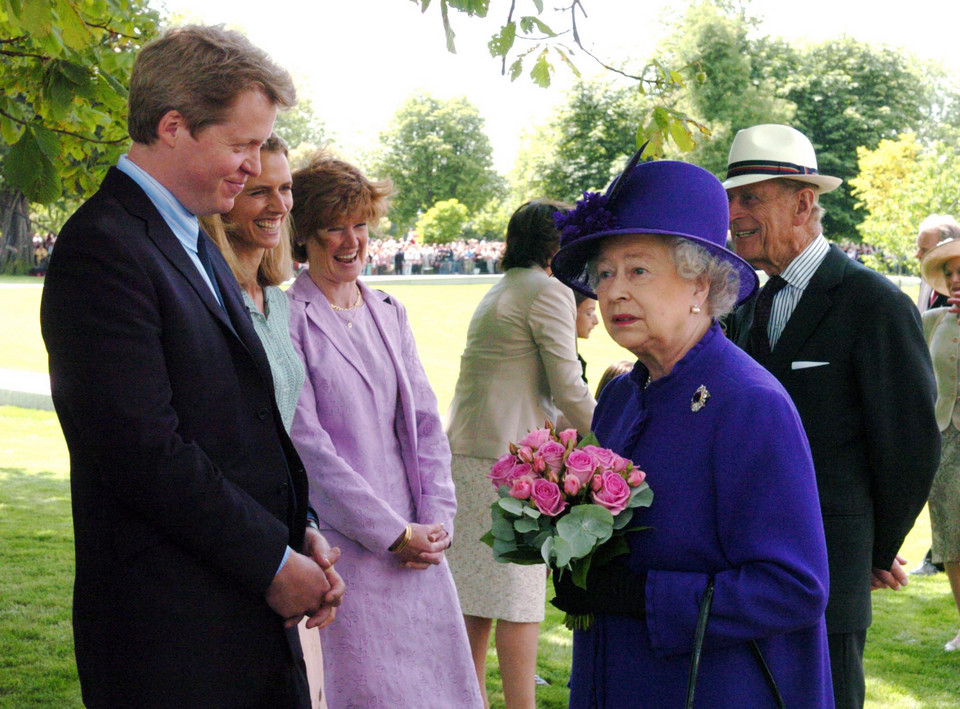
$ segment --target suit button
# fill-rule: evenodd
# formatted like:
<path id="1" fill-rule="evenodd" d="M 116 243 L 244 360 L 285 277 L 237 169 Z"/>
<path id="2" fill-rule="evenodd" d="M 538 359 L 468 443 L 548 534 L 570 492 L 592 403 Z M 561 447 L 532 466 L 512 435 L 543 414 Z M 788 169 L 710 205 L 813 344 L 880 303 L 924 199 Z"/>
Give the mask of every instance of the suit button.
<path id="1" fill-rule="evenodd" d="M 288 483 L 284 482 L 277 486 L 277 495 L 286 495 L 289 487 Z"/>
<path id="2" fill-rule="evenodd" d="M 268 407 L 262 407 L 257 411 L 257 415 L 260 420 L 265 420 L 269 413 Z"/>

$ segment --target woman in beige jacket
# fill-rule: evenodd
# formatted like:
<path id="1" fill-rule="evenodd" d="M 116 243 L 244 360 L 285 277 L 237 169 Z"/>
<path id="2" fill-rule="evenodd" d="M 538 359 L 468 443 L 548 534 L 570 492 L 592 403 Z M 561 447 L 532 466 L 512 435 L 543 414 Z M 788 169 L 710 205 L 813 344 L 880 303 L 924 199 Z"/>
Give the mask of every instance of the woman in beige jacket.
<path id="1" fill-rule="evenodd" d="M 496 642 L 506 709 L 534 709 L 534 688 L 539 622 L 544 618 L 545 574 L 543 567 L 496 563 L 489 548 L 478 540 L 491 527 L 490 508 L 497 494 L 487 477 L 494 462 L 507 451 L 508 446 L 548 420 L 556 423 L 561 414 L 581 433 L 588 432 L 595 403 L 582 377 L 576 350 L 576 309 L 573 291 L 549 275 L 549 261 L 560 245 L 552 215 L 569 205 L 546 201 L 524 203 L 513 215 L 507 229 L 505 253 L 500 267 L 506 272 L 482 299 L 471 319 L 454 397 L 448 416 L 448 435 L 453 455 L 453 476 L 458 491 L 457 542 L 446 554 L 458 588 L 478 678 L 485 699 L 485 660 L 493 619 L 497 619 Z"/>

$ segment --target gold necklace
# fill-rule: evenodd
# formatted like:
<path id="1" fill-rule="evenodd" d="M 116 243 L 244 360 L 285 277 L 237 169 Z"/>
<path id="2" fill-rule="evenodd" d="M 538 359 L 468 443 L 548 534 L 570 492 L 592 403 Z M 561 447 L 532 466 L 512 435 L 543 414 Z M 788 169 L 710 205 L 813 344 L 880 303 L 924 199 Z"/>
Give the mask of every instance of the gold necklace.
<path id="1" fill-rule="evenodd" d="M 363 301 L 362 296 L 362 292 L 357 285 L 357 298 L 353 305 L 346 307 L 340 307 L 335 305 L 331 302 L 330 304 L 333 309 L 337 311 L 348 311 L 353 310 L 358 308 L 362 305 Z"/>

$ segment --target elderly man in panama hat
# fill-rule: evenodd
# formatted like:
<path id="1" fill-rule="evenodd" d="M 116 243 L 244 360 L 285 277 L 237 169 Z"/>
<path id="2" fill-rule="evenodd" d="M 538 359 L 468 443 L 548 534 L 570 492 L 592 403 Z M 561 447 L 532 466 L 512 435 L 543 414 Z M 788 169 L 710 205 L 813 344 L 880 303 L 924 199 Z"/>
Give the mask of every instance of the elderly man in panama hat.
<path id="1" fill-rule="evenodd" d="M 916 306 L 887 279 L 852 260 L 822 236 L 820 196 L 840 186 L 841 179 L 819 174 L 812 142 L 798 130 L 782 125 L 758 125 L 738 132 L 731 147 L 726 182 L 730 211 L 730 230 L 736 252 L 770 277 L 758 296 L 730 316 L 728 335 L 779 379 L 794 400 L 808 436 L 814 459 L 829 560 L 830 594 L 826 616 L 836 707 L 862 707 L 864 701 L 863 648 L 871 616 L 870 591 L 884 587 L 896 590 L 907 581 L 897 552 L 922 508 L 939 461 L 940 437 L 934 411 L 936 395 L 934 377 Z"/>

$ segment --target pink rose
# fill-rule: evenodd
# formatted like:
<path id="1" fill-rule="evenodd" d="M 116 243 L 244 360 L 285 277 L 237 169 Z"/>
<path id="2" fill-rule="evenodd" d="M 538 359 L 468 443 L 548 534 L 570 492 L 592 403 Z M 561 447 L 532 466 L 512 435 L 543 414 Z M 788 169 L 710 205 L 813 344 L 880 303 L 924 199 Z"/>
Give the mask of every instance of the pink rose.
<path id="1" fill-rule="evenodd" d="M 516 465 L 510 472 L 506 481 L 509 485 L 514 480 L 521 477 L 527 476 L 533 479 L 540 476 L 536 475 L 531 465 L 527 463 L 522 463 Z"/>
<path id="2" fill-rule="evenodd" d="M 608 449 L 602 448 L 592 445 L 586 445 L 583 449 L 591 454 L 594 458 L 598 466 L 605 471 L 612 471 L 619 456 Z"/>
<path id="3" fill-rule="evenodd" d="M 517 449 L 516 456 L 519 461 L 523 462 L 528 463 L 532 462 L 534 457 L 534 453 L 533 449 L 528 446 L 522 446 Z"/>
<path id="4" fill-rule="evenodd" d="M 575 442 L 577 437 L 577 431 L 574 429 L 566 429 L 558 433 L 560 443 L 565 447 L 569 447 L 571 441 Z"/>
<path id="5" fill-rule="evenodd" d="M 566 453 L 566 448 L 556 441 L 550 440 L 543 445 L 539 450 L 539 454 L 542 458 L 547 468 L 556 473 L 559 473 L 563 464 L 563 458 Z"/>
<path id="6" fill-rule="evenodd" d="M 601 489 L 591 492 L 591 497 L 594 502 L 606 508 L 615 515 L 625 509 L 630 499 L 631 492 L 627 483 L 620 475 L 610 472 L 601 474 L 602 484 Z"/>
<path id="7" fill-rule="evenodd" d="M 627 478 L 627 481 L 630 486 L 636 487 L 643 483 L 645 479 L 645 472 L 636 468 L 631 470 Z"/>
<path id="8" fill-rule="evenodd" d="M 581 484 L 587 484 L 596 467 L 596 462 L 590 452 L 583 449 L 577 449 L 570 452 L 566 460 L 566 473 L 574 475 L 580 480 Z"/>
<path id="9" fill-rule="evenodd" d="M 516 460 L 514 456 L 509 454 L 505 454 L 494 464 L 488 476 L 496 489 L 502 485 L 508 483 L 510 474 L 516 465 Z"/>
<path id="10" fill-rule="evenodd" d="M 533 484 L 533 480 L 530 476 L 524 475 L 514 479 L 510 482 L 511 488 L 508 494 L 514 498 L 524 500 L 529 499 L 532 491 Z"/>
<path id="11" fill-rule="evenodd" d="M 616 454 L 613 466 L 613 472 L 621 474 L 628 470 L 632 464 L 632 462 Z"/>
<path id="12" fill-rule="evenodd" d="M 531 463 L 534 471 L 541 474 L 548 468 L 544 459 L 541 455 L 535 455 Z"/>
<path id="13" fill-rule="evenodd" d="M 582 484 L 579 479 L 574 475 L 568 475 L 564 475 L 563 486 L 564 491 L 568 496 L 572 497 L 576 496 L 580 491 L 582 487 Z"/>
<path id="14" fill-rule="evenodd" d="M 567 506 L 567 502 L 564 501 L 560 488 L 557 484 L 541 478 L 534 481 L 532 487 L 531 498 L 536 506 L 542 514 L 549 516 L 555 516 L 561 513 Z"/>
<path id="15" fill-rule="evenodd" d="M 518 446 L 524 446 L 529 447 L 532 449 L 538 449 L 550 439 L 550 431 L 545 428 L 535 430 L 529 433 L 522 439 L 518 442 Z"/>

